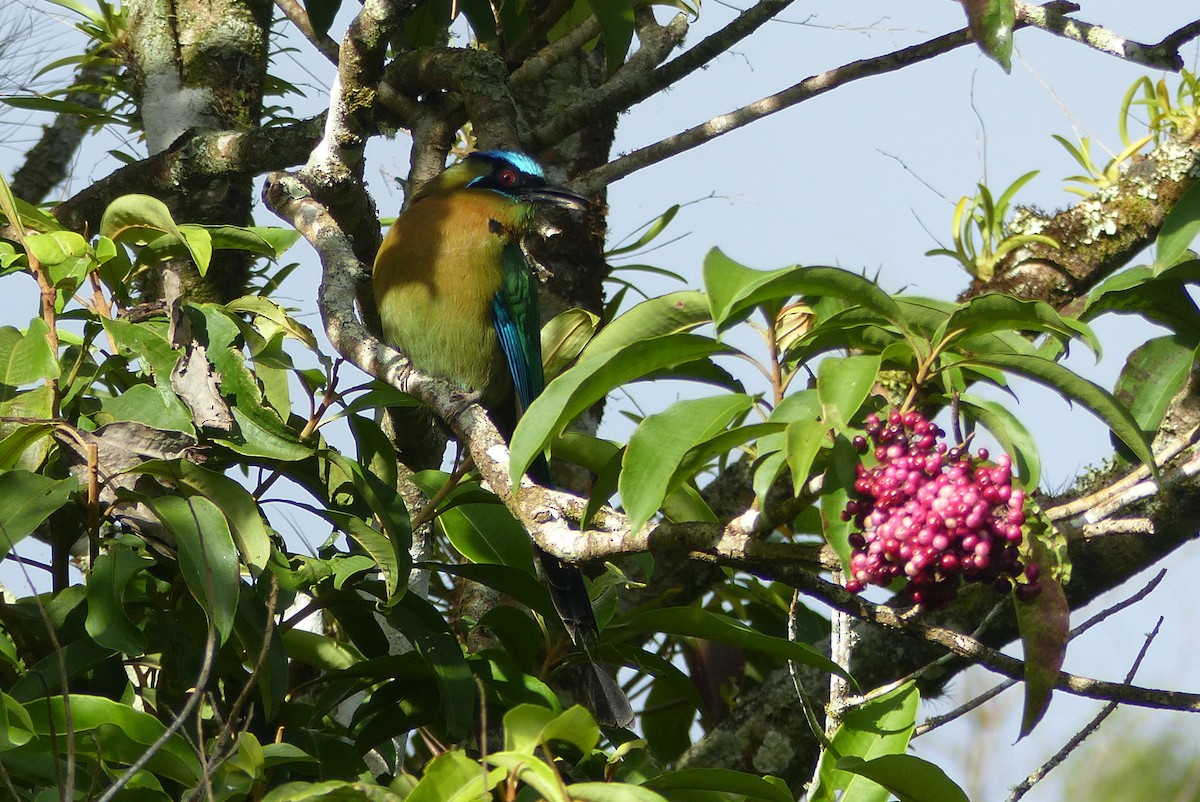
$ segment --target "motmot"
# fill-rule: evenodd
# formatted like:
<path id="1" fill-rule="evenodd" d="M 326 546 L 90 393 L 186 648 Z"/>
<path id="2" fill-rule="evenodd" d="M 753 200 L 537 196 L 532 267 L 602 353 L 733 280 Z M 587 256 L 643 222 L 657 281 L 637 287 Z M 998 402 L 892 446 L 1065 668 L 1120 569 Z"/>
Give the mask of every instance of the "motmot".
<path id="1" fill-rule="evenodd" d="M 541 208 L 556 207 L 577 211 L 586 210 L 587 200 L 547 181 L 542 167 L 529 155 L 512 151 L 475 151 L 436 176 L 417 191 L 384 238 L 373 267 L 373 286 L 384 338 L 404 353 L 418 371 L 448 380 L 460 390 L 477 396 L 505 437 L 511 437 L 517 419 L 544 388 L 536 275 L 524 243 L 536 226 Z M 588 692 L 594 714 L 603 723 L 627 726 L 633 717 L 629 702 L 609 673 L 592 661 L 589 648 L 598 638 L 598 627 L 581 571 L 534 545 L 545 582 L 569 637 L 589 658 Z M 542 457 L 530 469 L 531 478 L 548 487 L 551 483 L 548 463 Z"/>

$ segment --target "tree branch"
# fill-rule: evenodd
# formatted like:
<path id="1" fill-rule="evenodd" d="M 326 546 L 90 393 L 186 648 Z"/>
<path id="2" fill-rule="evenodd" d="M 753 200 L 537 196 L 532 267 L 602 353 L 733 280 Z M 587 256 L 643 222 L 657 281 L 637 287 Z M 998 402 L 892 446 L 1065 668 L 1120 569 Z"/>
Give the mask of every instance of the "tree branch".
<path id="1" fill-rule="evenodd" d="M 317 34 L 306 11 L 296 0 L 274 0 L 275 5 L 296 27 L 312 45 L 334 65 L 338 65 L 339 51 L 339 45 L 327 34 Z"/>
<path id="2" fill-rule="evenodd" d="M 324 119 L 322 115 L 290 125 L 242 132 L 226 131 L 202 134 L 183 138 L 164 151 L 119 169 L 88 187 L 56 207 L 55 214 L 64 225 L 76 231 L 94 233 L 105 209 L 112 200 L 123 194 L 144 193 L 159 196 L 168 195 L 191 183 L 229 175 L 253 175 L 268 169 L 281 169 L 303 163 L 319 138 Z"/>
<path id="3" fill-rule="evenodd" d="M 1100 26 L 1067 17 L 1064 11 L 1052 3 L 1041 7 L 1018 1 L 1016 7 L 1017 19 L 1028 26 L 1037 28 L 1112 56 L 1157 70 L 1179 71 L 1185 65 L 1178 48 L 1200 33 L 1200 22 L 1195 22 L 1169 35 L 1157 44 L 1145 44 L 1124 38 Z M 1078 11 L 1079 7 L 1074 4 L 1064 4 L 1070 7 L 1067 11 Z"/>
<path id="4" fill-rule="evenodd" d="M 777 112 L 859 79 L 889 73 L 932 58 L 973 42 L 966 28 L 891 53 L 849 63 L 808 78 L 788 88 L 628 154 L 577 178 L 573 184 L 585 193 L 614 182 L 638 170 L 666 159 Z M 1024 5 L 1024 15 L 1018 17 L 1018 28 L 1037 25 L 1039 20 L 1048 25 L 1049 15 L 1056 14 L 1062 19 L 1060 9 L 1071 4 L 1051 2 L 1043 6 Z M 535 131 L 535 141 L 553 141 L 542 138 L 560 135 L 568 117 L 564 116 Z M 1151 58 L 1152 46 L 1132 47 L 1137 43 L 1127 43 L 1140 57 Z M 656 71 L 656 76 L 689 54 L 685 54 Z M 1104 42 L 1120 38 L 1110 35 L 1104 38 Z M 644 98 L 629 101 L 630 106 Z M 665 87 L 657 86 L 655 92 Z"/>
<path id="5" fill-rule="evenodd" d="M 726 52 L 735 44 L 751 34 L 790 5 L 793 0 L 760 0 L 727 25 L 668 63 L 650 72 L 641 74 L 623 73 L 610 80 L 533 131 L 529 141 L 532 149 L 538 150 L 554 144 L 591 123 L 625 110 L 672 85 Z"/>

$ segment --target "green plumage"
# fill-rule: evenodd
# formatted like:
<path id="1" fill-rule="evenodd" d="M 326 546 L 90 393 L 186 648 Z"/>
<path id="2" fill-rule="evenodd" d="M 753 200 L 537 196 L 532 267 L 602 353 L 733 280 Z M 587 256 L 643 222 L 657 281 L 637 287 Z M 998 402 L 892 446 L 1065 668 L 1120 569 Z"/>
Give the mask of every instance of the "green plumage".
<path id="1" fill-rule="evenodd" d="M 448 380 L 465 392 L 478 392 L 501 432 L 510 437 L 517 419 L 544 388 L 536 282 L 523 247 L 539 203 L 583 209 L 583 200 L 547 184 L 538 163 L 521 154 L 494 151 L 473 154 L 429 183 L 413 200 L 388 232 L 375 260 L 373 281 L 384 337 L 406 354 L 419 371 Z M 585 648 L 599 633 L 581 572 L 575 567 L 535 547 L 556 608 L 572 640 Z M 588 690 L 596 716 L 604 723 L 627 725 L 633 720 L 630 704 L 611 677 L 592 662 Z M 531 468 L 532 477 L 549 486 L 551 477 L 544 459 Z"/>

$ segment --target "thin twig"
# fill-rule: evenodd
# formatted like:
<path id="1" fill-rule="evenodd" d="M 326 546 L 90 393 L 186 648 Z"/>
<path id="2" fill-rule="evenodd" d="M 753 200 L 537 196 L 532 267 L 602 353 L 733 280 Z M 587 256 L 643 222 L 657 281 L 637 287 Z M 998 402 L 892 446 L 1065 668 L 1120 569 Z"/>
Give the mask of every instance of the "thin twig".
<path id="1" fill-rule="evenodd" d="M 913 739 L 932 730 L 951 722 L 981 706 L 1004 691 L 1016 684 L 1020 680 L 1009 678 L 943 715 L 930 717 L 914 730 Z M 1068 642 L 1076 638 L 1094 626 L 1143 599 L 1156 589 L 1166 575 L 1164 568 L 1142 588 L 1127 598 L 1099 612 L 1070 631 L 1067 638 Z"/>
<path id="2" fill-rule="evenodd" d="M 1019 784 L 1015 787 L 1006 802 L 1016 802 L 1051 771 L 1065 761 L 1075 749 L 1083 743 L 1119 706 L 1119 701 L 1113 701 L 1103 707 L 1101 711 L 1082 729 L 1077 733 L 1054 755 L 1032 772 Z M 1160 616 L 1153 629 L 1147 636 L 1125 679 L 1126 684 L 1132 682 L 1151 644 L 1158 634 L 1164 619 Z"/>
<path id="3" fill-rule="evenodd" d="M 606 186 L 634 172 L 695 147 L 724 134 L 861 78 L 886 74 L 932 58 L 974 42 L 965 28 L 894 52 L 853 62 L 810 77 L 788 88 L 630 153 L 576 178 L 571 185 L 585 194 Z M 1022 4 L 1024 15 L 1018 15 L 1018 27 L 1041 27 L 1100 50 L 1137 63 L 1153 63 L 1159 68 L 1170 68 L 1174 61 L 1157 54 L 1156 46 L 1144 45 L 1118 37 L 1097 26 L 1089 26 L 1089 35 L 1076 37 L 1064 32 L 1085 24 L 1061 16 L 1061 3 L 1053 2 L 1041 7 Z M 583 111 L 571 108 L 534 132 L 533 141 L 539 144 L 555 142 L 571 132 L 571 124 L 576 116 L 588 118 Z M 655 71 L 652 94 L 665 88 L 658 76 L 668 75 L 672 83 L 679 79 L 666 73 L 694 52 L 688 51 Z M 1062 33 L 1054 30 L 1050 18 L 1065 20 Z M 1127 45 L 1127 52 L 1103 46 L 1114 41 Z M 577 106 L 590 102 L 605 106 L 611 100 L 588 98 Z M 645 98 L 635 96 L 619 108 L 623 109 Z"/>
<path id="4" fill-rule="evenodd" d="M 1099 490 L 1086 496 L 1046 509 L 1046 515 L 1050 520 L 1055 521 L 1067 519 L 1107 505 L 1151 476 L 1150 468 L 1143 465 L 1134 469 L 1123 477 Z M 1187 435 L 1172 442 L 1154 455 L 1157 463 L 1161 465 L 1170 461 L 1196 442 L 1200 434 L 1200 427 L 1195 427 Z"/>
<path id="5" fill-rule="evenodd" d="M 96 802 L 110 802 L 119 792 L 166 744 L 176 734 L 180 731 L 187 720 L 203 699 L 216 654 L 217 640 L 215 617 L 210 610 L 205 610 L 207 619 L 207 629 L 200 671 L 194 686 L 194 691 L 181 710 L 158 738 L 146 748 L 113 785 L 109 787 Z M 200 538 L 200 553 L 204 569 L 205 591 L 208 599 L 215 599 L 212 567 L 209 561 L 203 538 Z M 193 509 L 193 522 L 198 531 L 203 531 Z"/>
<path id="6" fill-rule="evenodd" d="M 251 674 L 230 709 L 226 718 L 226 722 L 212 749 L 213 757 L 219 756 L 227 743 L 231 741 L 235 722 L 257 684 L 258 679 L 269 654 L 279 590 L 278 579 L 272 574 L 270 580 L 271 586 L 266 605 L 266 612 L 262 644 Z M 205 763 L 204 775 L 205 785 L 209 784 L 216 767 L 220 765 L 220 759 Z M 188 800 L 197 799 L 200 792 L 199 785 Z"/>
<path id="7" fill-rule="evenodd" d="M 67 748 L 66 775 L 60 782 L 60 800 L 67 802 L 74 799 L 75 774 L 75 737 L 70 702 L 67 667 L 64 652 L 45 605 L 40 595 L 34 591 L 35 586 L 31 577 L 26 569 L 24 560 L 17 558 L 16 562 L 31 591 L 31 595 L 47 633 L 48 638 L 54 651 L 60 678 L 60 691 L 62 696 L 66 744 Z M 11 554 L 16 545 L 6 527 L 0 522 L 0 535 L 7 543 L 7 551 Z M 57 777 L 59 761 L 54 762 Z M 53 729 L 53 716 L 49 716 L 50 725 Z M 47 688 L 47 703 L 49 703 L 49 692 Z"/>

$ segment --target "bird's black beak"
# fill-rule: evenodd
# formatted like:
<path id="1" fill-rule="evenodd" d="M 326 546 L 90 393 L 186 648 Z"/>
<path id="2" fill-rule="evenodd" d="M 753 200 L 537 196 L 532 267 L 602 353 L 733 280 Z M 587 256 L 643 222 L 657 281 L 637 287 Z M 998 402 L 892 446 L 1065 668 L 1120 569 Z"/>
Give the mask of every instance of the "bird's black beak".
<path id="1" fill-rule="evenodd" d="M 528 190 L 522 194 L 522 199 L 531 202 L 555 206 L 575 211 L 584 211 L 591 205 L 588 199 L 565 188 L 552 185 L 547 185 Z"/>

